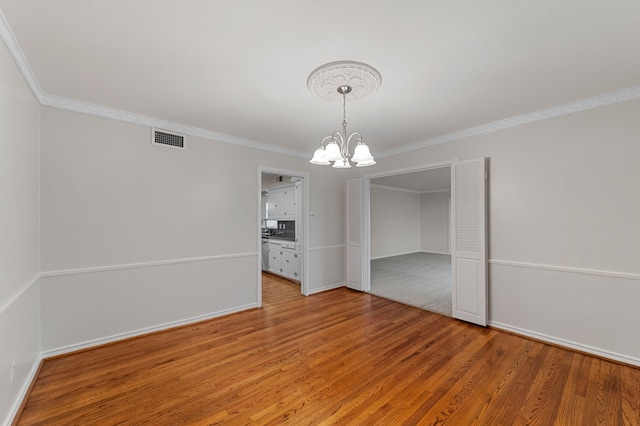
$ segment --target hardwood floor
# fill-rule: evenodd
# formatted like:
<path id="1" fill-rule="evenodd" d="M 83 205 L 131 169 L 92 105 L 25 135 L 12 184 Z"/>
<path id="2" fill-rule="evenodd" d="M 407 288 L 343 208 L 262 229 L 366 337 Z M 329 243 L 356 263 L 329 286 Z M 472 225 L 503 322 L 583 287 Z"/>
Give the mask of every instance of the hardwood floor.
<path id="1" fill-rule="evenodd" d="M 90 425 L 136 424 L 165 425 L 267 425 L 271 424 L 314 425 L 350 424 L 357 425 L 474 425 L 640 425 L 640 370 L 490 329 L 486 329 L 383 299 L 342 288 L 306 297 L 300 296 L 298 285 L 269 275 L 263 275 L 264 307 L 45 361 L 17 424 Z"/>

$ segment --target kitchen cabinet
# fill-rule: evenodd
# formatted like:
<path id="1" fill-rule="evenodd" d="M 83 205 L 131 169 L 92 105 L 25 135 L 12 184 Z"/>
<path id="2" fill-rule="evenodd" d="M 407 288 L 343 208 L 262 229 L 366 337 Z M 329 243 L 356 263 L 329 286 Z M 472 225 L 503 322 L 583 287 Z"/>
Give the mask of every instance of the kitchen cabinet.
<path id="1" fill-rule="evenodd" d="M 300 282 L 301 278 L 302 256 L 296 251 L 296 244 L 292 242 L 274 240 L 270 240 L 269 245 L 269 272 Z"/>
<path id="2" fill-rule="evenodd" d="M 273 189 L 268 191 L 268 218 L 271 220 L 295 220 L 296 216 L 296 189 L 295 185 L 286 187 Z"/>

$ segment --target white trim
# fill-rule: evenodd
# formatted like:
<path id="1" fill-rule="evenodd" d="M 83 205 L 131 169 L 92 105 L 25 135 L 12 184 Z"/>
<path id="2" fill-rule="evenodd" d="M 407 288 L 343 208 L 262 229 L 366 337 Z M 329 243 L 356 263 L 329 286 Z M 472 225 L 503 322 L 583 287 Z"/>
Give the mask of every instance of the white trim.
<path id="1" fill-rule="evenodd" d="M 451 191 L 451 189 L 439 189 L 437 190 L 429 190 L 420 192 L 421 195 L 435 194 L 438 193 L 450 193 Z"/>
<path id="2" fill-rule="evenodd" d="M 314 289 L 315 290 L 310 291 L 309 295 L 331 290 L 338 288 L 345 287 L 347 283 L 343 282 L 342 283 L 338 283 Z"/>
<path id="3" fill-rule="evenodd" d="M 6 420 L 6 425 L 10 425 L 15 420 L 22 403 L 26 397 L 32 383 L 34 383 L 37 377 L 36 376 L 40 365 L 43 360 L 42 354 L 39 354 L 34 363 L 26 379 L 23 384 L 17 397 L 11 407 L 8 413 Z"/>
<path id="4" fill-rule="evenodd" d="M 42 279 L 43 278 L 79 274 L 100 272 L 141 268 L 179 264 L 210 261 L 240 258 L 258 256 L 256 252 L 244 253 L 201 257 L 193 258 L 176 259 L 160 261 L 147 262 L 131 264 L 111 265 L 107 266 L 51 271 L 46 271 L 41 274 Z"/>
<path id="5" fill-rule="evenodd" d="M 640 98 L 640 85 L 618 91 L 608 93 L 577 101 L 500 120 L 474 127 L 450 133 L 377 153 L 376 158 L 382 158 L 436 145 L 450 142 L 483 134 L 490 133 L 510 128 L 589 110 L 604 106 L 615 104 Z"/>
<path id="6" fill-rule="evenodd" d="M 335 249 L 346 249 L 346 245 L 342 244 L 341 245 L 321 246 L 310 248 L 309 249 L 310 252 L 313 251 L 332 250 Z"/>
<path id="7" fill-rule="evenodd" d="M 391 190 L 409 193 L 420 195 L 423 193 L 420 191 L 402 188 L 395 187 L 386 185 L 372 184 L 370 184 L 370 187 L 373 188 Z"/>
<path id="8" fill-rule="evenodd" d="M 519 262 L 494 259 L 489 259 L 487 263 L 497 265 L 521 268 L 546 270 L 570 273 L 584 274 L 589 275 L 628 279 L 640 280 L 640 274 L 626 273 L 609 271 L 595 270 L 579 268 L 550 265 Z"/>
<path id="9" fill-rule="evenodd" d="M 4 42 L 26 81 L 41 105 L 57 108 L 153 127 L 165 128 L 193 136 L 303 158 L 309 158 L 309 153 L 255 141 L 226 134 L 193 127 L 96 105 L 60 97 L 44 95 L 22 51 L 4 16 L 0 10 L 0 37 Z M 640 98 L 640 86 L 633 87 L 554 107 L 504 119 L 436 137 L 377 153 L 377 157 L 381 158 L 453 141 L 548 119 Z"/>
<path id="10" fill-rule="evenodd" d="M 16 64 L 26 81 L 32 92 L 41 105 L 43 101 L 43 93 L 23 53 L 1 10 L 0 12 L 0 39 L 2 39 L 7 47 Z"/>
<path id="11" fill-rule="evenodd" d="M 418 252 L 431 254 L 446 255 L 450 256 L 452 255 L 451 253 L 443 252 L 439 252 L 423 250 L 421 250 Z"/>
<path id="12" fill-rule="evenodd" d="M 383 189 L 393 190 L 410 193 L 421 195 L 435 194 L 440 193 L 449 193 L 452 191 L 449 189 L 441 189 L 421 191 L 385 185 L 374 184 L 370 184 L 370 188 L 374 188 Z"/>
<path id="13" fill-rule="evenodd" d="M 597 348 L 563 339 L 512 326 L 494 321 L 488 321 L 488 325 L 494 328 L 499 329 L 545 342 L 598 356 L 603 358 L 610 359 L 620 362 L 640 367 L 640 359 Z"/>
<path id="14" fill-rule="evenodd" d="M 459 161 L 459 158 L 453 158 L 453 159 L 431 163 L 424 164 L 397 169 L 382 171 L 369 174 L 363 175 L 363 178 L 369 179 L 369 180 L 382 177 L 386 177 L 399 175 L 409 173 L 418 172 L 446 167 L 451 167 L 454 163 Z"/>
<path id="15" fill-rule="evenodd" d="M 125 111 L 55 96 L 43 95 L 42 105 L 55 108 L 121 121 L 144 126 L 159 128 L 174 132 L 178 132 L 183 134 L 226 143 L 302 158 L 307 158 L 309 154 L 305 152 L 243 138 L 223 133 L 217 132 L 169 121 L 141 115 Z"/>
<path id="16" fill-rule="evenodd" d="M 76 344 L 66 346 L 59 348 L 48 350 L 42 352 L 42 358 L 47 358 L 110 343 L 155 332 L 191 324 L 235 313 L 258 307 L 256 303 L 246 305 L 197 316 L 182 320 L 174 321 L 156 326 L 148 327 L 136 330 L 131 332 L 121 333 L 103 338 L 95 339 Z"/>
<path id="17" fill-rule="evenodd" d="M 5 301 L 0 305 L 0 315 L 23 294 L 33 285 L 40 279 L 41 275 L 37 273 L 25 284 L 21 286 L 18 290 Z"/>
<path id="18" fill-rule="evenodd" d="M 415 253 L 424 252 L 420 250 L 413 250 L 415 251 L 400 252 L 396 254 L 392 254 L 381 256 L 375 257 L 371 257 L 370 260 L 377 260 L 392 257 L 401 256 Z"/>

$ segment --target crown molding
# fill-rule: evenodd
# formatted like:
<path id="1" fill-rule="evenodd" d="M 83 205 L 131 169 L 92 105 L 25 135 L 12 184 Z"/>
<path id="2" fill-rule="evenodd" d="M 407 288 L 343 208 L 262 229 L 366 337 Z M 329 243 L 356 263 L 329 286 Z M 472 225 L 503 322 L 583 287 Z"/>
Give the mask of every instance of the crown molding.
<path id="1" fill-rule="evenodd" d="M 420 195 L 424 195 L 442 193 L 448 193 L 452 191 L 449 189 L 442 189 L 430 190 L 422 191 L 404 188 L 391 186 L 387 185 L 375 184 L 371 183 L 370 186 L 372 188 L 391 190 L 409 193 Z"/>
<path id="2" fill-rule="evenodd" d="M 541 121 L 588 110 L 632 100 L 640 98 L 640 86 L 633 87 L 554 107 L 504 119 L 474 127 L 450 133 L 393 149 L 376 153 L 377 159 L 408 152 L 435 145 L 441 144 L 510 128 Z"/>
<path id="3" fill-rule="evenodd" d="M 309 153 L 269 144 L 235 136 L 160 119 L 141 115 L 129 112 L 55 96 L 44 95 L 41 104 L 44 106 L 67 110 L 130 123 L 144 126 L 157 128 L 202 138 L 246 147 L 256 149 L 302 158 L 308 158 Z"/>
<path id="4" fill-rule="evenodd" d="M 397 191 L 401 192 L 410 193 L 418 195 L 422 194 L 422 192 L 420 191 L 410 189 L 391 186 L 387 185 L 375 184 L 370 184 L 370 187 L 380 189 Z"/>
<path id="5" fill-rule="evenodd" d="M 132 113 L 124 111 L 50 95 L 45 95 L 39 85 L 21 49 L 4 16 L 0 9 L 0 39 L 2 39 L 34 95 L 41 105 L 73 111 L 105 118 L 174 131 L 188 135 L 301 158 L 308 159 L 309 153 L 260 142 L 235 136 Z M 630 88 L 542 110 L 505 119 L 458 131 L 377 153 L 376 158 L 382 158 L 479 135 L 571 114 L 640 98 L 640 85 Z"/>
<path id="6" fill-rule="evenodd" d="M 226 143 L 307 159 L 309 153 L 226 134 L 207 130 L 174 122 L 146 116 L 102 106 L 50 95 L 44 94 L 31 69 L 22 51 L 1 10 L 0 11 L 0 36 L 38 102 L 43 106 L 62 109 L 140 125 L 178 132 L 183 134 Z"/>
<path id="7" fill-rule="evenodd" d="M 420 194 L 423 195 L 435 194 L 442 193 L 450 193 L 451 191 L 450 187 L 449 189 L 441 189 L 433 190 L 421 191 Z"/>
<path id="8" fill-rule="evenodd" d="M 7 47 L 8 50 L 26 81 L 32 92 L 40 104 L 42 105 L 43 93 L 15 38 L 1 10 L 0 11 L 0 37 Z"/>

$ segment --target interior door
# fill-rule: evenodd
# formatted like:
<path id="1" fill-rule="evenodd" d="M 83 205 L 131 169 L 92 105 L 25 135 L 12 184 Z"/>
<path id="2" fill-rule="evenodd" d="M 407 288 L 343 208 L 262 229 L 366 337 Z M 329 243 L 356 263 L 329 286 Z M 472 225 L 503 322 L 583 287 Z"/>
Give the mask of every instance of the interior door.
<path id="1" fill-rule="evenodd" d="M 346 188 L 346 284 L 349 288 L 360 291 L 364 291 L 363 276 L 363 259 L 362 261 L 363 249 L 363 190 L 364 182 L 362 178 L 347 180 Z"/>
<path id="2" fill-rule="evenodd" d="M 453 317 L 480 325 L 487 326 L 487 282 L 486 217 L 486 165 L 484 157 L 459 162 L 452 164 L 452 200 L 455 224 L 453 228 L 452 277 L 452 309 Z"/>

